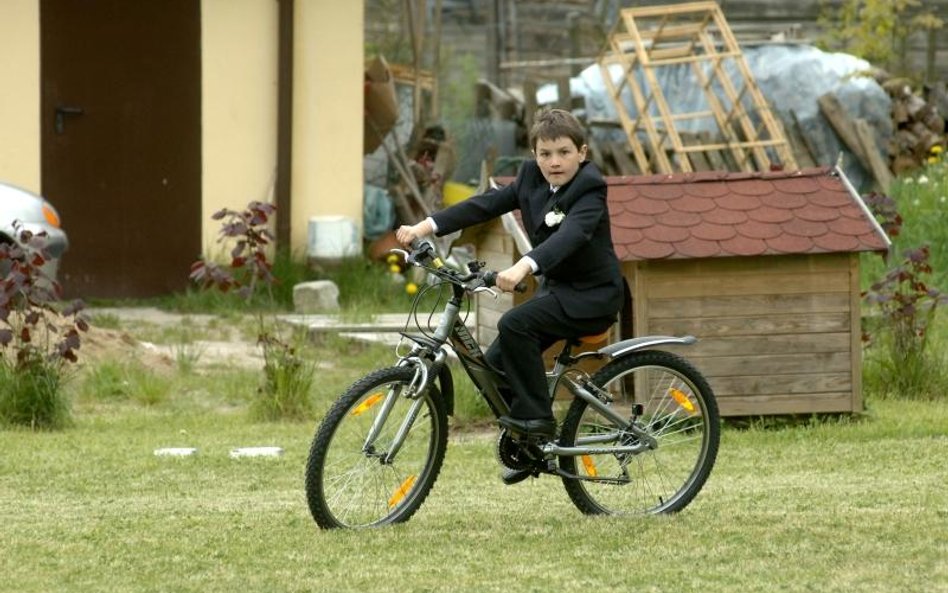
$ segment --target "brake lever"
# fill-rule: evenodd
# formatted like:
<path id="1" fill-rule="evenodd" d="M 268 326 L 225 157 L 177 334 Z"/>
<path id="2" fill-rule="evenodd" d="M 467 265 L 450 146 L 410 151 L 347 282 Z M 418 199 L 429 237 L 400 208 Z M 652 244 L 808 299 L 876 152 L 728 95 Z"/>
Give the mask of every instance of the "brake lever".
<path id="1" fill-rule="evenodd" d="M 410 254 L 406 251 L 402 249 L 396 248 L 389 249 L 389 253 L 401 255 L 404 261 L 408 264 Z"/>
<path id="2" fill-rule="evenodd" d="M 481 292 L 488 292 L 495 300 L 498 296 L 498 293 L 492 288 L 484 286 L 480 286 L 475 288 L 471 291 L 474 295 Z"/>

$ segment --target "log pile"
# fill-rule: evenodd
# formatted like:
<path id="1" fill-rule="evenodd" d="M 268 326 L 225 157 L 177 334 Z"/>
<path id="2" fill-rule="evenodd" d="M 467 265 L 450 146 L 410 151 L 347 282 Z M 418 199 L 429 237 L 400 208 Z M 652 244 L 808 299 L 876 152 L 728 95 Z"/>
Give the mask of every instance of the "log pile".
<path id="1" fill-rule="evenodd" d="M 945 146 L 948 141 L 944 105 L 948 102 L 943 85 L 926 87 L 926 97 L 916 94 L 904 79 L 891 79 L 880 83 L 892 99 L 892 116 L 894 128 L 894 134 L 888 146 L 889 164 L 892 171 L 896 175 L 922 166 L 931 155 L 932 148 L 936 146 Z"/>

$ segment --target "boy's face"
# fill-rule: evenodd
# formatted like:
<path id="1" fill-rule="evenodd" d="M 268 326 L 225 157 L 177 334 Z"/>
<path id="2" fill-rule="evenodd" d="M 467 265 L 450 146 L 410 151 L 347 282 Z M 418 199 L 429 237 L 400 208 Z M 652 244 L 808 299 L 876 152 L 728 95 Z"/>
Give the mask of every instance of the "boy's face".
<path id="1" fill-rule="evenodd" d="M 587 147 L 585 143 L 581 148 L 577 148 L 573 141 L 567 137 L 560 137 L 552 140 L 537 139 L 534 154 L 538 164 L 545 179 L 553 186 L 561 186 L 569 182 L 577 173 L 581 163 L 586 159 Z"/>

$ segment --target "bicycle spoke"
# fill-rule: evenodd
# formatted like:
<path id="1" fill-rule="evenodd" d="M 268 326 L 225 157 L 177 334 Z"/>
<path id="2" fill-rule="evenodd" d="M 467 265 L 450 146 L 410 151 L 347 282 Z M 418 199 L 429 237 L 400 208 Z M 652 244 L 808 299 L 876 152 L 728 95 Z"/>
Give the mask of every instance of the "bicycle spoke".
<path id="1" fill-rule="evenodd" d="M 569 473 L 593 477 L 589 467 L 594 467 L 597 480 L 563 479 L 569 495 L 580 509 L 589 513 L 640 513 L 673 511 L 681 508 L 694 497 L 710 470 L 717 448 L 718 431 L 716 406 L 710 389 L 697 372 L 680 358 L 668 353 L 649 352 L 607 365 L 592 379 L 597 386 L 614 394 L 625 394 L 627 399 L 616 402 L 638 401 L 642 411 L 633 421 L 648 437 L 648 445 L 633 453 L 623 452 L 589 454 L 589 460 L 561 456 L 560 463 Z M 592 445 L 595 435 L 617 430 L 612 422 L 584 401 L 577 400 L 569 410 L 563 429 L 564 446 Z M 614 445 L 621 446 L 645 444 L 624 429 Z M 625 483 L 602 480 L 606 475 Z M 595 441 L 595 448 L 611 446 Z"/>
<path id="2" fill-rule="evenodd" d="M 403 395 L 405 386 L 414 376 L 412 369 L 394 367 L 375 373 L 356 383 L 331 410 L 316 436 L 307 467 L 307 499 L 315 520 L 323 527 L 358 527 L 405 520 L 418 508 L 432 485 L 442 462 L 446 443 L 446 418 L 441 403 L 426 393 L 419 399 L 409 399 Z M 369 449 L 364 451 L 371 430 L 373 435 Z M 409 424 L 406 420 L 414 407 L 414 418 Z M 397 437 L 399 449 L 397 455 L 392 455 Z M 399 437 L 400 426 L 405 428 Z"/>

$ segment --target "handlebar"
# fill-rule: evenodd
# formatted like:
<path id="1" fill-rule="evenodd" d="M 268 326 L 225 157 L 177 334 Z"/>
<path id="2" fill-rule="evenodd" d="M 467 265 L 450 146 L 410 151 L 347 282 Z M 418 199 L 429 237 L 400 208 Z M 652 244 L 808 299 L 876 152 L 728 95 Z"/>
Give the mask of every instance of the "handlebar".
<path id="1" fill-rule="evenodd" d="M 467 274 L 445 267 L 444 263 L 436 254 L 433 246 L 430 242 L 415 238 L 410 245 L 411 252 L 403 252 L 407 263 L 422 267 L 449 281 L 459 285 L 472 292 L 479 288 L 489 289 L 496 286 L 497 271 L 475 269 Z M 514 290 L 520 293 L 527 292 L 527 283 L 519 282 Z"/>

